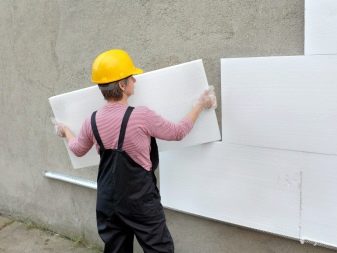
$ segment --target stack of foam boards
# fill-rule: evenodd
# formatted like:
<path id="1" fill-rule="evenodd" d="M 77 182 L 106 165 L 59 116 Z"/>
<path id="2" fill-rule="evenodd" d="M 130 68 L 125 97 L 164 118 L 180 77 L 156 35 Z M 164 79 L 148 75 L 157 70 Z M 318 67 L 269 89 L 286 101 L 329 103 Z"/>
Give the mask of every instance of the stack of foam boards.
<path id="1" fill-rule="evenodd" d="M 174 122 L 181 120 L 191 109 L 194 102 L 205 89 L 208 88 L 208 84 L 203 64 L 201 60 L 194 61 L 150 72 L 136 76 L 135 95 L 128 100 L 131 106 L 147 106 L 161 115 L 165 118 Z M 54 114 L 57 121 L 62 122 L 68 126 L 75 134 L 79 133 L 81 126 L 86 117 L 90 117 L 91 113 L 103 106 L 105 102 L 97 87 L 91 87 L 56 96 L 49 99 Z M 203 113 L 191 132 L 183 141 L 177 142 L 158 141 L 159 151 L 174 149 L 219 140 L 221 137 L 214 109 L 203 112 Z M 99 158 L 94 147 L 88 154 L 81 158 L 76 157 L 68 150 L 71 161 L 74 168 L 80 168 L 99 164 Z"/>
<path id="2" fill-rule="evenodd" d="M 221 69 L 222 77 L 222 102 L 223 142 L 209 144 L 177 151 L 170 151 L 161 154 L 161 188 L 163 204 L 170 208 L 219 220 L 299 239 L 309 239 L 330 245 L 337 245 L 337 202 L 334 197 L 337 189 L 337 158 L 336 154 L 337 134 L 337 56 L 294 56 L 292 57 L 272 57 L 229 59 L 222 59 Z"/>

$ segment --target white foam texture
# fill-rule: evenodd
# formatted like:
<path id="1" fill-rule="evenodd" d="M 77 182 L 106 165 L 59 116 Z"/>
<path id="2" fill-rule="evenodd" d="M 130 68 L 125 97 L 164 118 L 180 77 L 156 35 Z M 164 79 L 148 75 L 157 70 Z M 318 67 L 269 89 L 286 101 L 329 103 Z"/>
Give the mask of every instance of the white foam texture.
<path id="1" fill-rule="evenodd" d="M 198 60 L 153 71 L 140 75 L 136 76 L 137 82 L 135 88 L 135 95 L 129 98 L 129 104 L 133 106 L 147 106 L 161 115 L 165 118 L 174 122 L 181 120 L 189 111 L 192 107 L 193 103 L 204 90 L 208 88 L 208 84 L 202 60 Z M 91 87 L 67 93 L 52 97 L 49 100 L 56 119 L 56 120 L 65 124 L 77 135 L 86 117 L 90 116 L 92 112 L 103 106 L 105 102 L 100 92 L 96 86 Z M 184 140 L 177 142 L 158 141 L 159 151 L 175 149 L 208 142 L 216 141 L 221 138 L 217 120 L 215 110 L 207 110 L 203 112 L 190 133 Z M 88 154 L 83 157 L 79 158 L 75 156 L 68 150 L 71 161 L 74 168 L 80 168 L 99 164 L 99 158 L 94 147 Z"/>

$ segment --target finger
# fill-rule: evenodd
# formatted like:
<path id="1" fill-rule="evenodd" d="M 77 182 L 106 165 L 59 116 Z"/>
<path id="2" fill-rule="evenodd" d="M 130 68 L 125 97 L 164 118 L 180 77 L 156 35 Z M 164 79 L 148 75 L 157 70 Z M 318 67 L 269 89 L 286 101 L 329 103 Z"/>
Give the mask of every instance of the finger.
<path id="1" fill-rule="evenodd" d="M 52 123 L 52 124 L 56 125 L 57 123 L 56 119 L 54 117 L 50 117 L 50 119 Z"/>
<path id="2" fill-rule="evenodd" d="M 209 91 L 214 91 L 215 87 L 212 85 L 211 84 L 208 88 Z"/>
<path id="3" fill-rule="evenodd" d="M 217 101 L 215 96 L 214 99 L 212 101 L 212 108 L 215 109 L 217 108 Z"/>
<path id="4" fill-rule="evenodd" d="M 216 91 L 213 90 L 209 91 L 208 95 L 210 96 L 214 96 L 215 98 L 216 94 L 215 96 L 215 92 Z"/>

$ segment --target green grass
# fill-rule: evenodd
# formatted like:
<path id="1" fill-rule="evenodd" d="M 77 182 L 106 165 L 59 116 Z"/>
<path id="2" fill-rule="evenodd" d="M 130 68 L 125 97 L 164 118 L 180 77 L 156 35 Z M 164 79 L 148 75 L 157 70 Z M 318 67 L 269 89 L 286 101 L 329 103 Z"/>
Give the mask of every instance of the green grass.
<path id="1" fill-rule="evenodd" d="M 84 247 L 92 250 L 96 253 L 100 253 L 102 252 L 102 248 L 96 245 L 92 245 L 87 242 L 84 237 L 85 236 L 77 236 L 79 237 L 71 238 L 67 238 L 72 241 L 73 241 L 74 245 L 74 247 Z"/>

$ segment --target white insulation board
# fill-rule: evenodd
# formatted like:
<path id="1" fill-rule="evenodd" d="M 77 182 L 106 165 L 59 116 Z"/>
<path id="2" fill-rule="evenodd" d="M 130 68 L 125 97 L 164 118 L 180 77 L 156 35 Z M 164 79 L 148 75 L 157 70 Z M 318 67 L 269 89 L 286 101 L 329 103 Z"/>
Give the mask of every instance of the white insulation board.
<path id="1" fill-rule="evenodd" d="M 223 138 L 224 142 L 248 145 L 329 154 L 337 154 L 337 133 L 337 56 L 285 56 L 281 57 L 221 59 L 222 96 L 222 112 Z"/>
<path id="2" fill-rule="evenodd" d="M 305 154 L 302 179 L 302 204 L 301 239 L 312 241 L 335 247 L 337 248 L 337 156 L 331 156 L 312 154 Z"/>
<path id="3" fill-rule="evenodd" d="M 216 142 L 187 148 L 177 151 L 169 151 L 160 153 L 160 187 L 163 206 L 184 212 L 269 232 L 294 238 L 299 238 L 300 206 L 300 169 L 301 157 L 299 152 L 294 152 L 247 147 L 238 145 L 225 144 L 221 142 Z"/>
<path id="4" fill-rule="evenodd" d="M 305 55 L 322 54 L 337 54 L 337 0 L 306 0 L 305 3 Z"/>
<path id="5" fill-rule="evenodd" d="M 160 114 L 165 118 L 174 122 L 179 122 L 191 109 L 194 102 L 204 90 L 208 87 L 208 83 L 203 65 L 202 60 L 194 61 L 149 72 L 136 76 L 135 93 L 129 100 L 129 104 L 133 106 L 146 106 Z M 58 121 L 68 125 L 75 134 L 79 133 L 81 126 L 86 117 L 90 117 L 91 113 L 103 106 L 105 102 L 98 88 L 95 86 L 63 94 L 49 98 L 50 103 L 55 117 Z M 217 141 L 221 138 L 217 120 L 215 110 L 208 110 L 203 112 L 190 133 L 181 142 L 170 142 L 158 140 L 159 151 L 175 149 L 207 142 Z M 99 164 L 99 158 L 94 147 L 91 151 L 83 157 L 79 158 L 73 155 L 67 147 L 72 164 L 74 168 L 80 168 Z"/>

